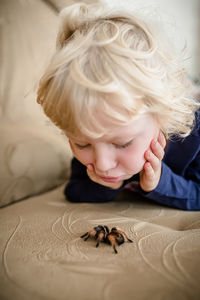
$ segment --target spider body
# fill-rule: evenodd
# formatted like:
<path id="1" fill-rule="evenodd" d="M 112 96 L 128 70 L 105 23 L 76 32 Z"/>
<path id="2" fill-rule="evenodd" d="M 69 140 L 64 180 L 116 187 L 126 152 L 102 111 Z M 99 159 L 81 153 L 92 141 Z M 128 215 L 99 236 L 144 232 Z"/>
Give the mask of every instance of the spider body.
<path id="1" fill-rule="evenodd" d="M 84 239 L 85 242 L 89 237 L 94 238 L 97 240 L 96 248 L 97 246 L 98 248 L 100 241 L 105 242 L 106 238 L 106 236 L 109 232 L 109 230 L 107 226 L 106 226 L 99 225 L 95 227 L 91 230 L 82 235 L 81 238 L 85 238 Z"/>
<path id="2" fill-rule="evenodd" d="M 110 232 L 109 229 L 106 225 L 99 225 L 95 227 L 81 236 L 82 239 L 83 237 L 85 242 L 89 237 L 96 239 L 97 241 L 96 247 L 98 247 L 100 242 L 103 242 L 109 244 L 113 247 L 115 253 L 117 254 L 118 252 L 117 253 L 116 247 L 124 243 L 126 238 L 127 241 L 132 243 L 133 241 L 130 239 L 128 237 L 126 233 L 120 229 L 113 227 Z"/>

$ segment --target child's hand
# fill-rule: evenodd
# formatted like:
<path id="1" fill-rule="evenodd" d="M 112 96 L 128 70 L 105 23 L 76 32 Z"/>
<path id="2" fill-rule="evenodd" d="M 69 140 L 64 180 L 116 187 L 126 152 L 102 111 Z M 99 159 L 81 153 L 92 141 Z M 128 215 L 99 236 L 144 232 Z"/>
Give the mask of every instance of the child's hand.
<path id="1" fill-rule="evenodd" d="M 94 168 L 92 164 L 89 164 L 87 167 L 87 173 L 89 177 L 92 181 L 104 186 L 114 189 L 116 189 L 120 188 L 123 183 L 123 180 L 120 181 L 115 183 L 107 182 L 104 181 L 95 174 Z"/>
<path id="2" fill-rule="evenodd" d="M 150 149 L 145 152 L 144 157 L 146 161 L 144 165 L 143 169 L 140 173 L 140 187 L 141 187 L 143 191 L 149 192 L 155 189 L 157 186 L 160 180 L 162 163 L 162 160 L 164 156 L 164 149 L 166 145 L 166 140 L 162 132 L 160 131 L 158 138 L 158 140 L 152 140 L 152 141 L 150 145 Z"/>

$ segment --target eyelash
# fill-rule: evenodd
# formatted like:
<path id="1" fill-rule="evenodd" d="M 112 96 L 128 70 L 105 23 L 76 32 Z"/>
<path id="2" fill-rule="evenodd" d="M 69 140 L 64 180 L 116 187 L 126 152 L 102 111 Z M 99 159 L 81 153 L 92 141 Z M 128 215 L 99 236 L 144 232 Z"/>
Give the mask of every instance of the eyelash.
<path id="1" fill-rule="evenodd" d="M 112 144 L 118 149 L 125 149 L 126 148 L 132 144 L 132 139 L 131 141 L 123 145 Z M 83 145 L 75 144 L 76 148 L 77 147 L 81 150 L 82 150 L 90 146 L 90 144 Z"/>
<path id="2" fill-rule="evenodd" d="M 123 149 L 126 148 L 132 144 L 132 139 L 131 141 L 123 145 L 118 145 L 114 144 L 115 147 L 119 149 Z"/>
<path id="3" fill-rule="evenodd" d="M 89 145 L 89 144 L 84 145 L 80 145 L 75 143 L 75 146 L 82 150 L 83 149 L 87 148 Z"/>

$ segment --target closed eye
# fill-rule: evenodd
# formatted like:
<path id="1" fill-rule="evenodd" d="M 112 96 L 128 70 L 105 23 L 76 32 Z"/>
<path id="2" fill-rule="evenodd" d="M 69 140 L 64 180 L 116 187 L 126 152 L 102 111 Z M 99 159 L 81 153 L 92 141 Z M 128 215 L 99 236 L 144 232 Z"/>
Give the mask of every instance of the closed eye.
<path id="1" fill-rule="evenodd" d="M 117 144 L 113 143 L 114 146 L 118 149 L 123 149 L 129 147 L 132 143 L 134 139 L 131 140 L 124 144 Z M 92 144 L 86 144 L 82 145 L 82 144 L 75 143 L 74 145 L 78 148 L 82 150 L 83 149 L 87 148 Z"/>
<path id="2" fill-rule="evenodd" d="M 90 144 L 87 144 L 83 145 L 75 143 L 75 146 L 80 149 L 84 149 L 90 146 Z"/>
<path id="3" fill-rule="evenodd" d="M 115 147 L 119 149 L 121 149 L 126 148 L 132 144 L 133 140 L 133 139 L 128 142 L 124 144 L 119 145 L 121 144 L 114 144 Z"/>

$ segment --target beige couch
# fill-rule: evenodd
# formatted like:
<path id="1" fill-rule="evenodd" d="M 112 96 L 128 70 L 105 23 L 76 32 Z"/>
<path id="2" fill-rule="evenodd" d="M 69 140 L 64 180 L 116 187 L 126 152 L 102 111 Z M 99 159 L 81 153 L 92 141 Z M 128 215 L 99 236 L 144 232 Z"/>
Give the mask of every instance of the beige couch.
<path id="1" fill-rule="evenodd" d="M 77 204 L 68 202 L 63 195 L 64 186 L 69 178 L 71 155 L 66 138 L 44 117 L 40 108 L 35 102 L 37 82 L 53 50 L 58 19 L 56 14 L 67 1 L 1 0 L 0 4 L 2 33 L 1 38 L 1 92 L 0 112 L 1 116 L 0 127 L 0 238 L 0 300 L 7 300 L 119 300 L 140 300 L 153 299 L 188 300 L 200 299 L 200 212 L 189 212 L 160 206 L 137 196 L 127 191 L 123 191 L 114 202 L 98 204 Z M 94 240 L 83 241 L 79 236 L 98 224 L 105 224 L 110 227 L 117 226 L 123 229 L 134 242 L 121 245 L 116 256 L 110 246 L 102 243 L 97 249 Z"/>

